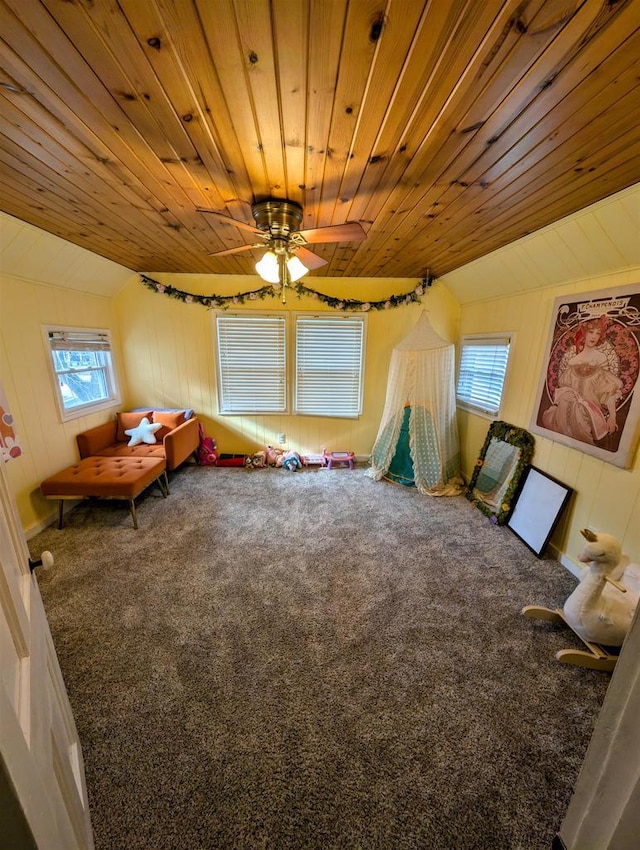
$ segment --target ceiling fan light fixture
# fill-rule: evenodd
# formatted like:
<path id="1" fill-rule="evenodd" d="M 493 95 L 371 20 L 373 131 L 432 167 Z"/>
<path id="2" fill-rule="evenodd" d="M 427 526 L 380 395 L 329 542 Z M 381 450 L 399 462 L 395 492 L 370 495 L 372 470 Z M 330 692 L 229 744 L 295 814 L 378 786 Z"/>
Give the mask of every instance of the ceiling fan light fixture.
<path id="1" fill-rule="evenodd" d="M 263 256 L 255 265 L 255 269 L 262 279 L 273 284 L 283 283 L 280 277 L 281 273 L 279 258 L 277 254 L 271 250 L 267 250 Z M 286 283 L 291 283 L 298 280 L 308 273 L 309 269 L 293 254 L 287 253 L 286 265 L 287 267 L 287 279 Z"/>
<path id="2" fill-rule="evenodd" d="M 275 284 L 280 282 L 280 274 L 278 258 L 273 251 L 267 251 L 259 261 L 255 264 L 255 268 L 260 277 L 264 280 L 270 283 Z"/>
<path id="3" fill-rule="evenodd" d="M 287 261 L 287 265 L 290 281 L 294 282 L 298 280 L 308 273 L 309 269 L 302 263 L 298 257 L 294 255 L 290 255 Z"/>

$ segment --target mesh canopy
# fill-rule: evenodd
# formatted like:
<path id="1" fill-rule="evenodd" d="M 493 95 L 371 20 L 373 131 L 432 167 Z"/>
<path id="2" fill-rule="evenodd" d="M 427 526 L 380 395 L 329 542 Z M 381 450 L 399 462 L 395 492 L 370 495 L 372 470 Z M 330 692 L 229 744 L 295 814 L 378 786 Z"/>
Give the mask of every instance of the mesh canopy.
<path id="1" fill-rule="evenodd" d="M 457 495 L 462 492 L 463 484 L 460 474 L 460 454 L 456 415 L 454 346 L 443 339 L 434 331 L 424 311 L 415 327 L 393 350 L 389 370 L 386 400 L 378 433 L 372 452 L 372 467 L 369 473 L 376 481 L 386 476 L 399 449 L 400 440 L 407 443 L 413 474 L 413 484 L 423 493 L 433 495 Z"/>

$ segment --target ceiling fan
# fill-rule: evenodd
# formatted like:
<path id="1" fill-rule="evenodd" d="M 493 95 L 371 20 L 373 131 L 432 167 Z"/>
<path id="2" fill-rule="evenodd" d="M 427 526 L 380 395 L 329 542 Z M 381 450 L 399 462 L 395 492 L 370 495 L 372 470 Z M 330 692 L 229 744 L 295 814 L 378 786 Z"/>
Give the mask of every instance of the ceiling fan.
<path id="1" fill-rule="evenodd" d="M 271 283 L 284 286 L 299 279 L 310 270 L 325 266 L 328 262 L 304 246 L 314 244 L 348 241 L 362 241 L 367 235 L 359 222 L 351 222 L 300 231 L 303 215 L 302 207 L 294 201 L 270 199 L 252 204 L 252 213 L 256 223 L 252 225 L 211 209 L 197 208 L 198 212 L 212 215 L 225 223 L 253 233 L 259 241 L 212 253 L 211 256 L 225 256 L 259 248 L 267 249 L 264 255 L 256 264 L 256 269 L 262 278 Z"/>

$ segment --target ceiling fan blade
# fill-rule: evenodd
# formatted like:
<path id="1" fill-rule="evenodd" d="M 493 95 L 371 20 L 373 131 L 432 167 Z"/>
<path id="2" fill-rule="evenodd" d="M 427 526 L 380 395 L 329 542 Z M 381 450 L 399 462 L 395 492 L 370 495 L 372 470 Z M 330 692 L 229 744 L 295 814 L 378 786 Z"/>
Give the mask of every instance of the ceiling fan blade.
<path id="1" fill-rule="evenodd" d="M 347 241 L 363 241 L 366 237 L 366 233 L 359 222 L 348 222 L 343 224 L 299 231 L 300 234 L 305 241 L 311 244 Z"/>
<path id="2" fill-rule="evenodd" d="M 248 244 L 242 246 L 226 249 L 217 252 L 209 253 L 209 256 L 215 257 L 216 256 L 220 256 L 231 255 L 260 247 L 264 245 Z"/>
<path id="3" fill-rule="evenodd" d="M 327 261 L 304 247 L 301 246 L 296 249 L 295 254 L 303 265 L 309 270 L 313 270 L 322 266 L 327 265 Z"/>
<path id="4" fill-rule="evenodd" d="M 228 216 L 215 210 L 203 208 L 196 208 L 197 212 L 209 214 L 217 218 L 222 222 L 226 224 L 235 226 L 253 233 L 263 233 L 260 229 L 253 225 L 247 223 L 241 220 L 235 219 Z"/>

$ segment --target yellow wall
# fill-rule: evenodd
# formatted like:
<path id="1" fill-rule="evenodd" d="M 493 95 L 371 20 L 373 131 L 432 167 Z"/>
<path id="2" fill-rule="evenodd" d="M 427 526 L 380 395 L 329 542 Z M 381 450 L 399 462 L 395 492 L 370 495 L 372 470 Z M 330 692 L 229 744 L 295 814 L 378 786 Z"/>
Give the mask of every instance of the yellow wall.
<path id="1" fill-rule="evenodd" d="M 287 433 L 289 447 L 312 453 L 322 448 L 349 449 L 364 456 L 371 451 L 383 406 L 391 351 L 416 322 L 422 309 L 427 309 L 436 332 L 453 341 L 467 333 L 513 331 L 515 335 L 501 418 L 527 429 L 534 403 L 554 299 L 560 295 L 640 282 L 640 267 L 623 271 L 464 304 L 461 308 L 443 282 L 437 282 L 416 305 L 368 313 L 364 416 L 355 421 L 305 417 L 219 417 L 216 408 L 212 314 L 199 304 L 188 304 L 147 290 L 138 276 L 65 242 L 64 262 L 58 262 L 49 250 L 52 237 L 20 223 L 19 238 L 4 240 L 0 281 L 0 379 L 6 392 L 25 454 L 6 466 L 25 530 L 31 530 L 50 520 L 56 508 L 39 495 L 40 480 L 78 459 L 74 434 L 110 418 L 114 411 L 105 411 L 61 424 L 49 375 L 41 324 L 105 327 L 112 331 L 122 394 L 122 409 L 135 406 L 192 407 L 202 416 L 208 433 L 216 438 L 221 452 L 251 452 L 276 441 L 278 433 Z M 634 560 L 640 558 L 640 472 L 637 454 L 631 470 L 623 470 L 536 435 L 535 465 L 576 489 L 574 500 L 552 543 L 574 560 L 582 545 L 578 530 L 587 525 L 616 535 Z M 305 282 L 330 296 L 376 300 L 411 289 L 412 281 L 402 280 L 310 278 Z M 258 278 L 190 275 L 156 275 L 157 279 L 196 294 L 233 294 L 259 285 Z M 490 420 L 458 411 L 464 472 L 469 475 L 485 436 Z M 247 303 L 246 309 L 324 310 L 322 303 L 307 297 L 299 299 L 292 292 L 284 309 L 277 298 Z M 43 279 L 28 279 L 17 271 L 22 265 L 17 248 L 28 238 L 28 256 L 47 255 L 49 262 L 41 263 Z M 84 274 L 89 282 L 99 278 L 112 297 L 82 291 Z M 482 291 L 482 275 L 474 277 L 474 290 Z M 16 256 L 13 266 L 7 260 L 6 244 Z"/>
<path id="2" fill-rule="evenodd" d="M 193 407 L 203 419 L 207 433 L 216 438 L 220 452 L 250 453 L 276 443 L 279 432 L 287 435 L 287 447 L 303 453 L 317 453 L 324 447 L 330 450 L 350 450 L 360 455 L 368 455 L 375 439 L 385 398 L 388 366 L 392 349 L 412 328 L 424 308 L 428 310 L 434 328 L 445 338 L 454 342 L 460 308 L 445 288 L 436 283 L 422 298 L 422 303 L 368 312 L 363 415 L 357 420 L 296 416 L 219 416 L 217 412 L 213 325 L 213 312 L 196 303 L 191 304 L 151 291 L 137 279 L 130 282 L 115 298 L 129 387 L 130 406 Z M 391 295 L 410 291 L 416 281 L 308 277 L 306 285 L 332 297 L 380 300 Z M 230 295 L 260 287 L 260 278 L 204 275 L 154 275 L 155 280 L 197 295 Z M 300 298 L 289 291 L 286 306 L 277 297 L 247 303 L 241 307 L 248 310 L 333 311 L 308 295 Z"/>
<path id="3" fill-rule="evenodd" d="M 6 273 L 13 263 L 3 260 L 0 278 L 0 374 L 23 450 L 22 456 L 8 463 L 6 469 L 25 531 L 34 532 L 53 519 L 57 506 L 40 496 L 40 481 L 78 459 L 75 434 L 111 418 L 116 410 L 137 406 L 192 407 L 201 415 L 208 433 L 216 437 L 221 452 L 250 452 L 276 442 L 278 433 L 286 433 L 289 446 L 303 452 L 317 452 L 320 448 L 347 449 L 367 455 L 375 438 L 385 397 L 388 365 L 392 348 L 413 327 L 423 308 L 428 309 L 434 328 L 444 337 L 454 341 L 460 307 L 443 286 L 435 284 L 418 304 L 368 314 L 364 415 L 356 421 L 310 417 L 218 417 L 216 407 L 212 314 L 199 304 L 188 304 L 148 291 L 139 277 L 65 242 L 64 262 L 57 263 L 49 249 L 52 236 L 19 223 L 19 238 L 29 238 L 29 253 L 51 257 L 41 268 L 46 269 L 46 282 Z M 106 328 L 112 331 L 115 363 L 123 402 L 119 406 L 64 423 L 60 420 L 48 367 L 48 353 L 42 335 L 42 324 Z M 379 299 L 410 290 L 416 281 L 328 279 L 309 284 L 332 296 Z M 210 276 L 166 275 L 158 278 L 195 294 L 233 294 L 259 285 L 259 278 Z M 63 285 L 77 251 L 77 265 L 85 269 L 89 279 L 95 270 L 107 287 L 120 288 L 123 279 L 130 281 L 114 298 L 81 291 L 82 280 L 74 280 L 73 290 Z M 278 298 L 247 304 L 247 308 L 267 310 L 328 310 L 315 300 L 290 294 L 284 309 Z M 2 246 L 5 260 L 8 242 L 4 229 Z"/>
<path id="4" fill-rule="evenodd" d="M 534 465 L 573 488 L 575 492 L 566 515 L 553 536 L 552 544 L 574 561 L 584 542 L 579 533 L 579 529 L 589 526 L 617 537 L 633 561 L 640 561 L 640 460 L 638 451 L 631 469 L 622 469 L 535 434 Z M 540 372 L 542 368 L 555 297 L 640 282 L 640 269 L 628 269 L 623 272 L 591 278 L 520 294 L 467 304 L 462 307 L 459 335 L 487 332 L 515 332 L 500 419 L 528 429 L 535 402 Z M 464 470 L 468 476 L 486 436 L 490 420 L 459 410 L 459 418 Z"/>
<path id="5" fill-rule="evenodd" d="M 48 353 L 42 333 L 42 325 L 53 324 L 110 329 L 112 333 L 116 366 L 121 382 L 121 392 L 126 395 L 127 390 L 112 299 L 2 274 L 0 278 L 0 375 L 23 451 L 20 457 L 7 463 L 6 470 L 25 531 L 37 527 L 55 513 L 55 504 L 43 499 L 38 486 L 43 479 L 78 460 L 75 434 L 109 418 L 113 411 L 105 411 L 63 423 L 60 419 L 48 365 Z M 64 269 L 60 268 L 60 281 L 64 280 Z"/>

